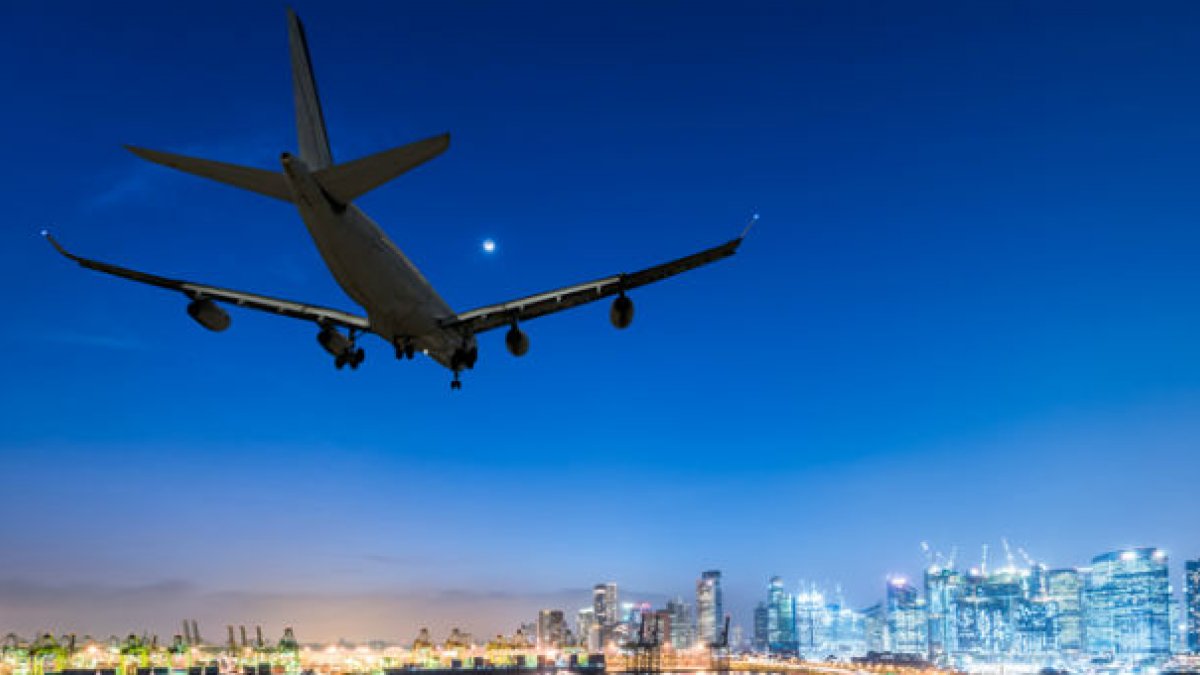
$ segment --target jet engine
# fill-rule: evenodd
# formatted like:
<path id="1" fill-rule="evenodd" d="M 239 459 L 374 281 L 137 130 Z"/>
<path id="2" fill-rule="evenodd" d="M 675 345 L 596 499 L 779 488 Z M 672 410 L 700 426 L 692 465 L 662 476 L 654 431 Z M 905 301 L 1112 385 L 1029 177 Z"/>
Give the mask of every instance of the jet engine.
<path id="1" fill-rule="evenodd" d="M 340 357 L 346 354 L 353 348 L 353 344 L 350 339 L 336 329 L 326 327 L 321 329 L 317 337 L 318 342 L 327 352 L 335 357 Z"/>
<path id="2" fill-rule="evenodd" d="M 524 355 L 528 352 L 530 345 L 530 340 L 527 334 L 522 331 L 514 324 L 507 333 L 505 339 L 506 346 L 509 352 L 516 357 L 520 357 Z"/>
<path id="3" fill-rule="evenodd" d="M 231 325 L 231 317 L 211 299 L 198 299 L 191 302 L 187 307 L 187 314 L 205 328 L 211 331 L 218 332 L 226 330 Z"/>
<path id="4" fill-rule="evenodd" d="M 632 301 L 623 294 L 614 300 L 610 310 L 610 320 L 613 326 L 618 329 L 624 329 L 630 326 L 633 320 L 634 314 L 634 306 Z"/>

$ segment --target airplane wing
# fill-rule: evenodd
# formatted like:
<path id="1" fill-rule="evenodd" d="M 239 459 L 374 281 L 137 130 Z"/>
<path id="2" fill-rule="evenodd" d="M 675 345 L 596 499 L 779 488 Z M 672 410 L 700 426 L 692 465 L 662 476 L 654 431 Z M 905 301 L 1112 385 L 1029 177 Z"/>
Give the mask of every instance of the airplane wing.
<path id="1" fill-rule="evenodd" d="M 192 300 L 207 299 L 294 318 L 314 321 L 323 325 L 330 324 L 363 331 L 370 331 L 370 323 L 367 318 L 338 310 L 256 294 L 163 277 L 81 257 L 68 251 L 48 232 L 42 233 L 59 253 L 83 267 L 113 275 L 118 277 L 184 293 Z"/>
<path id="2" fill-rule="evenodd" d="M 745 237 L 744 231 L 738 238 L 717 246 L 668 262 L 636 272 L 613 275 L 592 281 L 573 285 L 511 301 L 482 307 L 465 312 L 443 322 L 443 327 L 463 329 L 472 333 L 478 333 L 572 308 L 656 282 L 734 255 Z"/>

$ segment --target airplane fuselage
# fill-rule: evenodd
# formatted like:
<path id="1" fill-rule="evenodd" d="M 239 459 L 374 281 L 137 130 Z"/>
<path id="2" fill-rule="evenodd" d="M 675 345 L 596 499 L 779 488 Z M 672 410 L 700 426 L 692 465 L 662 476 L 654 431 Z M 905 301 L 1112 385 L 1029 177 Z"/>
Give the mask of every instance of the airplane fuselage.
<path id="1" fill-rule="evenodd" d="M 285 153 L 280 159 L 300 215 L 325 263 L 336 281 L 352 300 L 365 309 L 373 332 L 399 346 L 408 340 L 416 350 L 423 351 L 447 367 L 456 368 L 452 361 L 457 352 L 474 350 L 474 337 L 443 328 L 441 322 L 456 315 L 422 274 L 374 221 L 353 204 L 339 205 L 326 194 L 301 158 Z"/>

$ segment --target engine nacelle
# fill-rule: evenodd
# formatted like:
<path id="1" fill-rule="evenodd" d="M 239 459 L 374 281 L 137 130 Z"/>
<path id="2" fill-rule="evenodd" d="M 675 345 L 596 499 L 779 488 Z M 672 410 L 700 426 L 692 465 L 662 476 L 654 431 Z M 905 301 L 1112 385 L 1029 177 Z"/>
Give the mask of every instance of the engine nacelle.
<path id="1" fill-rule="evenodd" d="M 350 339 L 336 329 L 330 328 L 322 328 L 317 337 L 318 343 L 332 356 L 337 357 L 347 353 L 351 349 L 352 345 Z"/>
<path id="2" fill-rule="evenodd" d="M 530 345 L 530 338 L 514 324 L 506 334 L 505 339 L 505 343 L 508 350 L 511 354 L 517 357 L 521 357 L 528 352 Z"/>
<path id="3" fill-rule="evenodd" d="M 634 317 L 634 306 L 632 301 L 625 295 L 621 295 L 614 300 L 610 309 L 610 321 L 615 328 L 620 329 L 624 329 L 630 326 Z"/>
<path id="4" fill-rule="evenodd" d="M 187 314 L 205 328 L 211 331 L 218 332 L 226 330 L 231 324 L 231 317 L 211 299 L 199 299 L 191 302 L 187 307 Z"/>

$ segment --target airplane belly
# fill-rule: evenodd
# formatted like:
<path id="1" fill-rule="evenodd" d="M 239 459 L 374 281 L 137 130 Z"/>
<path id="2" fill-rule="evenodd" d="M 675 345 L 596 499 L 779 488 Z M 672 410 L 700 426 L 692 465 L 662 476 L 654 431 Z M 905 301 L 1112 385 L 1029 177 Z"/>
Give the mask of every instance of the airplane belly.
<path id="1" fill-rule="evenodd" d="M 350 206 L 341 214 L 305 213 L 304 220 L 317 248 L 336 281 L 351 298 L 366 310 L 374 331 L 388 339 L 399 337 L 419 337 L 439 332 L 438 320 L 453 314 L 415 268 L 387 238 L 380 229 L 355 207 Z"/>

